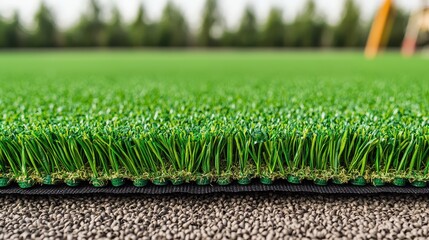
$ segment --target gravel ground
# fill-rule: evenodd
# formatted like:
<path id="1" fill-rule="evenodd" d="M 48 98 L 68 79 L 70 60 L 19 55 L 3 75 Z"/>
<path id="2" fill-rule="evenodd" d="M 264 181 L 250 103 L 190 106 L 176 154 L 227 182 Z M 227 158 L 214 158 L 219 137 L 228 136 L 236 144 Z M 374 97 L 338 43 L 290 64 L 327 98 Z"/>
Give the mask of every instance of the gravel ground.
<path id="1" fill-rule="evenodd" d="M 427 238 L 429 234 L 429 196 L 408 196 L 404 195 L 362 196 L 290 195 L 273 193 L 247 193 L 249 194 L 205 195 L 157 195 L 119 196 L 97 195 L 75 196 L 0 196 L 0 239 L 35 238 L 66 238 L 71 239 L 104 238 L 139 239 L 145 237 L 160 239 L 182 238 L 195 239 L 219 238 L 240 239 L 254 238 L 259 239 L 296 238 L 354 238 L 363 239 L 386 238 L 390 239 L 413 238 Z"/>

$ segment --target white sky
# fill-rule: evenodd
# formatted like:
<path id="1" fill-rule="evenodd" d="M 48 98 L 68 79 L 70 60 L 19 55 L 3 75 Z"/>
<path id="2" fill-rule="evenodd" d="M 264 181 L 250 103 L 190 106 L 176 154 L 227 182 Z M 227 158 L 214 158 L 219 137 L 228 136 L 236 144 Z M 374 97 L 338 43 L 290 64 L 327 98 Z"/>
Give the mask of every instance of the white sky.
<path id="1" fill-rule="evenodd" d="M 292 19 L 300 10 L 307 0 L 219 0 L 219 5 L 227 26 L 232 27 L 236 26 L 246 5 L 252 5 L 256 12 L 258 19 L 265 19 L 271 7 L 275 6 L 281 8 L 284 13 L 285 19 Z M 106 19 L 108 17 L 111 9 L 114 5 L 118 6 L 125 21 L 130 21 L 135 17 L 136 11 L 138 6 L 143 3 L 150 20 L 155 20 L 159 17 L 165 4 L 168 0 L 98 0 L 103 7 Z M 43 0 L 53 10 L 57 23 L 61 27 L 67 27 L 75 23 L 78 18 L 87 8 L 89 0 L 66 0 L 62 1 L 54 0 Z M 0 0 L 0 16 L 7 18 L 10 17 L 15 10 L 19 12 L 22 20 L 26 26 L 31 26 L 34 14 L 42 0 Z M 182 9 L 189 23 L 192 27 L 196 27 L 199 22 L 205 0 L 170 0 Z M 328 21 L 332 23 L 338 20 L 341 15 L 341 11 L 345 0 L 316 0 L 317 7 L 321 12 L 327 16 Z M 373 15 L 382 2 L 382 0 L 356 0 L 361 9 L 363 18 L 368 19 Z M 408 11 L 415 10 L 423 5 L 424 0 L 394 0 L 397 5 Z"/>

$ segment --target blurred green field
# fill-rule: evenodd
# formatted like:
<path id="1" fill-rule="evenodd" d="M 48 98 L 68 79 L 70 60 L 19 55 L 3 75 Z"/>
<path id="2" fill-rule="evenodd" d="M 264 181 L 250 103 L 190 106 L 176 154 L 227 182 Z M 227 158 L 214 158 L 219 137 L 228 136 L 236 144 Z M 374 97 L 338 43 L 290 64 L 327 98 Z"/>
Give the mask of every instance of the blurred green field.
<path id="1" fill-rule="evenodd" d="M 120 178 L 159 182 L 170 181 L 217 181 L 221 184 L 234 180 L 261 178 L 268 182 L 280 178 L 297 182 L 303 179 L 315 180 L 321 184 L 330 179 L 344 182 L 357 180 L 391 182 L 399 178 L 421 183 L 428 181 L 429 153 L 428 115 L 429 109 L 428 59 L 420 56 L 405 59 L 395 53 L 387 53 L 374 60 L 366 60 L 361 53 L 344 52 L 208 51 L 137 51 L 37 52 L 0 52 L 0 174 L 6 179 L 30 183 L 37 182 L 48 184 L 54 178 L 62 181 L 87 180 L 103 186 L 107 180 Z"/>

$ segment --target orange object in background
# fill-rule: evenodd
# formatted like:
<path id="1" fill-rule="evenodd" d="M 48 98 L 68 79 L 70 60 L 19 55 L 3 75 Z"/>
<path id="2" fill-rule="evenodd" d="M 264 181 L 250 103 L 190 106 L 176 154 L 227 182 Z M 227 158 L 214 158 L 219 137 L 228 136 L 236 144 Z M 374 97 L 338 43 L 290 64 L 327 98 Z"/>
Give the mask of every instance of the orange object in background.
<path id="1" fill-rule="evenodd" d="M 394 14 L 394 9 L 393 5 L 392 0 L 386 0 L 378 12 L 376 16 L 372 25 L 365 49 L 365 55 L 367 58 L 371 58 L 375 57 L 382 47 L 386 44 L 391 28 L 393 20 Z"/>

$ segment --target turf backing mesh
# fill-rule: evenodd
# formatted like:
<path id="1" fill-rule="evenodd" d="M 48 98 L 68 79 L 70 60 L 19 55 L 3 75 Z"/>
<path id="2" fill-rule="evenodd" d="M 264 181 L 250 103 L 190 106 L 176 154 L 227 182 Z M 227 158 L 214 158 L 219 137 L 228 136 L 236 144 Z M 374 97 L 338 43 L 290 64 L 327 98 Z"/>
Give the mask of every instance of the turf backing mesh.
<path id="1" fill-rule="evenodd" d="M 333 194 L 379 194 L 384 193 L 407 194 L 429 194 L 429 187 L 419 188 L 411 186 L 399 187 L 391 185 L 387 185 L 379 187 L 375 187 L 370 185 L 365 186 L 343 185 L 334 185 L 320 186 L 310 183 L 304 183 L 296 185 L 283 182 L 278 182 L 270 185 L 266 185 L 259 183 L 252 183 L 248 185 L 240 185 L 236 183 L 224 186 L 217 185 L 199 186 L 191 184 L 185 184 L 177 186 L 172 185 L 162 186 L 158 186 L 150 184 L 144 187 L 135 187 L 129 184 L 119 187 L 110 186 L 101 188 L 96 188 L 90 185 L 84 185 L 73 188 L 64 185 L 58 186 L 39 186 L 28 189 L 22 189 L 14 185 L 0 189 L 0 194 L 46 195 L 84 194 L 172 194 L 176 193 L 199 194 L 224 193 L 267 192 L 302 193 Z"/>

